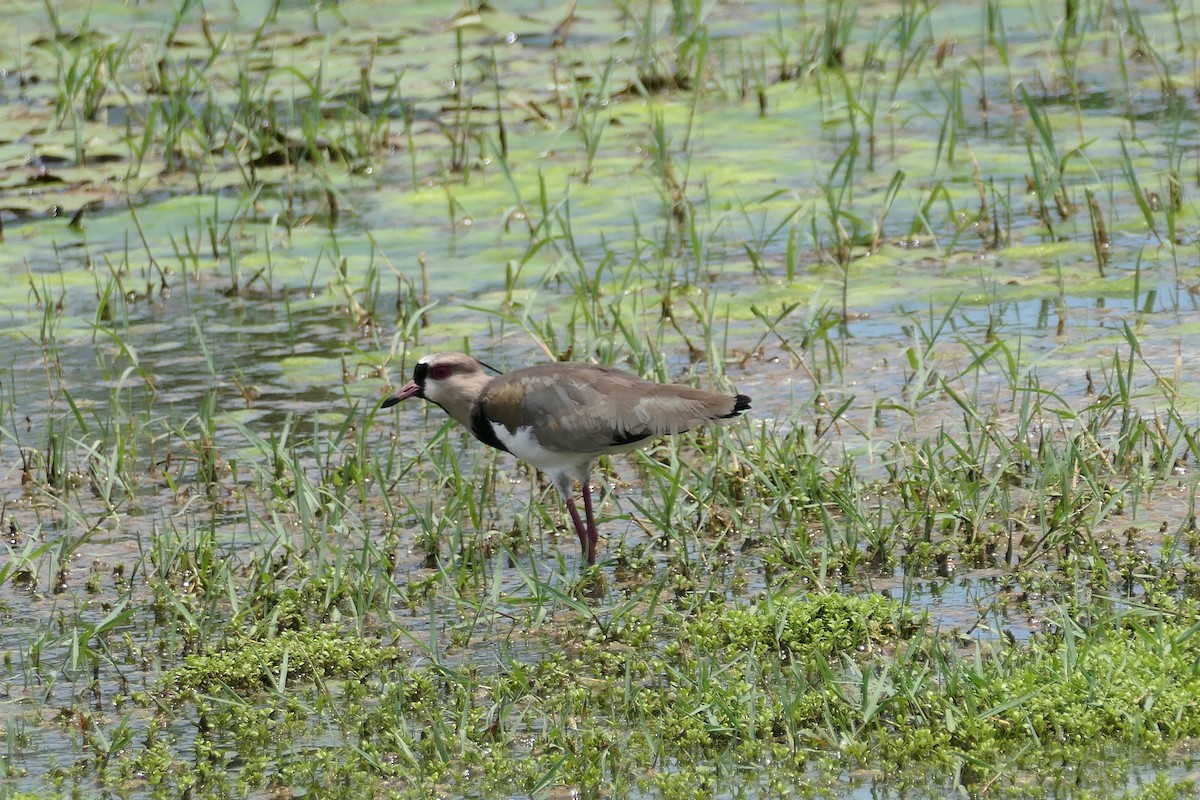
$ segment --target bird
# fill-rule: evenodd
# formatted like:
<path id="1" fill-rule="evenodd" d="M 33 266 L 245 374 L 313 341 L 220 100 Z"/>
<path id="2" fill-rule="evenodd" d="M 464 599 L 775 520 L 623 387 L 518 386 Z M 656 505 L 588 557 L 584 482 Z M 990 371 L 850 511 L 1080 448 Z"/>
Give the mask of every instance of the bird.
<path id="1" fill-rule="evenodd" d="M 750 408 L 751 397 L 738 393 L 716 393 L 678 384 L 660 384 L 614 368 L 579 362 L 554 362 L 501 373 L 471 356 L 454 351 L 426 355 L 416 363 L 411 380 L 382 401 L 381 408 L 389 408 L 413 396 L 436 404 L 483 443 L 509 453 L 545 474 L 562 496 L 588 566 L 595 565 L 598 538 L 589 483 L 591 468 L 598 456 L 628 452 L 647 446 L 660 436 L 681 433 L 701 424 L 737 418 Z M 585 511 L 582 520 L 572 492 L 578 481 Z"/>

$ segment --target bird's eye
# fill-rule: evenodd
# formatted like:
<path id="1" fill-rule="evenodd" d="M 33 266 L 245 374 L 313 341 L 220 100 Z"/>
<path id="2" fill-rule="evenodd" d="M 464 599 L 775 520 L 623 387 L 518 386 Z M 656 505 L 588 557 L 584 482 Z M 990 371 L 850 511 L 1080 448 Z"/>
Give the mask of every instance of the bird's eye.
<path id="1" fill-rule="evenodd" d="M 434 380 L 443 380 L 449 377 L 451 373 L 451 367 L 447 365 L 439 365 L 433 367 L 431 371 L 431 375 Z"/>

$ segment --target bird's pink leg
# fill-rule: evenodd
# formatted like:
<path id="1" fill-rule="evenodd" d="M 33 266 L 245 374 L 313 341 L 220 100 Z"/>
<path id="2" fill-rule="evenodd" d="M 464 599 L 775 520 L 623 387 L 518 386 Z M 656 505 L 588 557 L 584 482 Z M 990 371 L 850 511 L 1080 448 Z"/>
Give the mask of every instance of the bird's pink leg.
<path id="1" fill-rule="evenodd" d="M 573 498 L 565 496 L 564 500 L 581 545 L 581 551 L 588 565 L 594 564 L 595 558 L 595 545 L 589 546 L 589 535 L 580 516 Z M 589 521 L 591 520 L 590 499 L 585 491 L 585 511 Z"/>
<path id="2" fill-rule="evenodd" d="M 587 550 L 588 556 L 588 564 L 591 565 L 595 563 L 595 558 L 598 546 L 598 533 L 594 517 L 593 507 L 590 487 L 585 481 L 581 484 L 587 527 L 587 532 L 589 543 Z"/>

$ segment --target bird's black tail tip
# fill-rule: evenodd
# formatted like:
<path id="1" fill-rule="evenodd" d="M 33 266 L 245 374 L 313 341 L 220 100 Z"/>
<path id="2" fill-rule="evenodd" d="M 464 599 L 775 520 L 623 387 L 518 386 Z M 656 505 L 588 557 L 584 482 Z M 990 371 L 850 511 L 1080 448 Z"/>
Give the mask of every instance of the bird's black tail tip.
<path id="1" fill-rule="evenodd" d="M 732 412 L 727 415 L 727 417 L 735 417 L 750 409 L 751 405 L 751 399 L 748 395 L 742 394 L 736 394 L 734 400 L 734 406 Z"/>

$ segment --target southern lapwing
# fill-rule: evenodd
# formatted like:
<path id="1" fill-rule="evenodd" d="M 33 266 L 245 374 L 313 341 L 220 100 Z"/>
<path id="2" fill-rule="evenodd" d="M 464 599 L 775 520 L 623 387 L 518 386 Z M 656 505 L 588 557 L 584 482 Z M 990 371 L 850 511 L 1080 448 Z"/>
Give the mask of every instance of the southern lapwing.
<path id="1" fill-rule="evenodd" d="M 553 363 L 521 369 L 493 377 L 485 373 L 485 364 L 461 352 L 425 355 L 416 365 L 411 381 L 381 402 L 387 408 L 416 395 L 439 406 L 483 443 L 510 453 L 548 475 L 564 499 L 588 566 L 595 563 L 598 536 L 588 481 L 592 465 L 599 455 L 627 452 L 648 445 L 656 436 L 680 433 L 702 423 L 736 417 L 751 407 L 748 395 L 713 393 L 682 385 L 653 383 L 619 370 L 582 363 Z M 582 521 L 572 495 L 576 480 L 580 484 L 586 520 Z"/>

